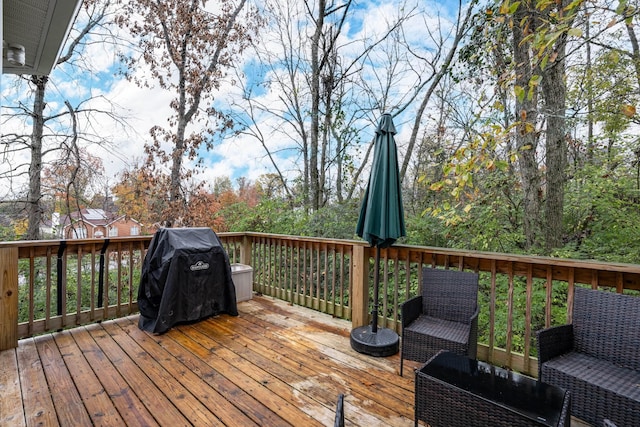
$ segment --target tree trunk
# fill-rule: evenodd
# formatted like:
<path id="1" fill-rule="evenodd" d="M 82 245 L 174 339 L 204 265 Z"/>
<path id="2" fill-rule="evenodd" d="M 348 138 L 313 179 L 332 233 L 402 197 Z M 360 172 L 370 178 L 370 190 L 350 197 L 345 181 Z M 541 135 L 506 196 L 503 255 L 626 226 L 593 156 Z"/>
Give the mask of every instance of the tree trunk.
<path id="1" fill-rule="evenodd" d="M 547 252 L 562 245 L 563 226 L 564 188 L 566 180 L 567 149 L 566 138 L 566 98 L 565 67 L 565 49 L 567 36 L 565 32 L 558 39 L 555 46 L 556 59 L 554 63 L 547 66 L 542 72 L 542 91 L 544 98 L 544 111 L 546 122 L 546 192 L 545 219 L 546 224 L 545 235 L 545 248 Z"/>
<path id="2" fill-rule="evenodd" d="M 323 28 L 326 4 L 326 0 L 319 0 L 318 5 L 318 14 L 315 31 L 312 37 L 311 50 L 311 75 L 310 86 L 312 99 L 311 104 L 310 150 L 309 163 L 310 180 L 311 202 L 311 207 L 313 211 L 317 211 L 320 207 L 320 189 L 318 163 L 319 129 L 320 82 L 320 69 L 319 46 Z"/>
<path id="3" fill-rule="evenodd" d="M 539 167 L 536 157 L 538 138 L 536 130 L 537 114 L 537 91 L 535 87 L 530 97 L 528 93 L 523 96 L 517 96 L 515 106 L 518 123 L 515 136 L 523 193 L 523 228 L 525 236 L 525 249 L 530 249 L 540 244 L 541 232 L 541 208 L 540 197 L 541 193 Z M 516 67 L 515 85 L 528 92 L 529 83 L 533 72 L 528 43 L 523 43 L 524 33 L 519 23 L 529 15 L 528 7 L 519 7 L 514 17 L 513 33 L 513 48 Z"/>
<path id="4" fill-rule="evenodd" d="M 40 237 L 40 226 L 42 222 L 42 218 L 43 210 L 41 202 L 42 195 L 41 190 L 42 154 L 44 119 L 44 112 L 45 104 L 44 100 L 46 85 L 48 81 L 48 76 L 34 76 L 30 79 L 36 88 L 34 96 L 33 121 L 31 144 L 31 158 L 29 170 L 29 190 L 27 199 L 28 219 L 28 230 L 25 239 L 30 240 L 38 240 Z"/>
<path id="5" fill-rule="evenodd" d="M 594 159 L 594 125 L 593 114 L 594 112 L 593 103 L 592 67 L 590 33 L 590 21 L 588 18 L 585 23 L 586 55 L 586 72 L 587 80 L 586 78 L 587 101 L 587 134 L 586 161 L 590 164 L 592 164 Z"/>
<path id="6" fill-rule="evenodd" d="M 625 16 L 627 17 L 626 23 L 626 27 L 629 38 L 632 48 L 632 58 L 636 74 L 636 80 L 640 87 L 640 46 L 634 29 L 632 17 L 635 11 L 629 6 L 625 12 Z"/>
<path id="7" fill-rule="evenodd" d="M 543 71 L 542 90 L 545 101 L 545 116 L 547 124 L 546 139 L 546 167 L 545 244 L 547 252 L 554 248 L 561 246 L 563 233 L 564 186 L 566 178 L 565 170 L 567 155 L 565 112 L 566 108 L 566 89 L 563 78 L 564 72 L 564 59 Z"/>

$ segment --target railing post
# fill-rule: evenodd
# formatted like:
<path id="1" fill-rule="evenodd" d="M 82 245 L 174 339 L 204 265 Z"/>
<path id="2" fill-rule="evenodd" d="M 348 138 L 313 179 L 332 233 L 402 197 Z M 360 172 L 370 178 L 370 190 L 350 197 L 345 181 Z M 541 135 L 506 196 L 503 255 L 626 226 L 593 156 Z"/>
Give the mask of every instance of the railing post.
<path id="1" fill-rule="evenodd" d="M 18 247 L 15 248 L 4 248 L 0 249 L 0 351 L 18 347 Z"/>
<path id="2" fill-rule="evenodd" d="M 253 239 L 249 236 L 245 235 L 242 238 L 242 242 L 240 248 L 240 263 L 246 265 L 251 266 L 252 260 L 252 243 Z"/>
<path id="3" fill-rule="evenodd" d="M 352 253 L 352 295 L 351 299 L 352 311 L 352 327 L 354 328 L 366 325 L 369 323 L 368 315 L 370 310 L 369 303 L 369 258 L 370 260 L 369 248 L 362 245 L 354 245 Z"/>

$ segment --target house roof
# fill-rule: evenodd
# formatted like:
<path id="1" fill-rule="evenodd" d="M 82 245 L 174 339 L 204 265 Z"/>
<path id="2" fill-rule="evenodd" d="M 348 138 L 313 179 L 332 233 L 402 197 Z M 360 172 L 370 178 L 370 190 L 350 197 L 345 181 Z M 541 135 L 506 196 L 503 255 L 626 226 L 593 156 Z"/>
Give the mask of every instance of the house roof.
<path id="1" fill-rule="evenodd" d="M 71 222 L 82 222 L 86 225 L 93 227 L 104 226 L 108 226 L 117 221 L 125 217 L 125 215 L 120 215 L 113 213 L 106 212 L 102 209 L 89 208 L 85 208 L 78 211 L 73 212 L 69 215 L 63 215 L 60 219 L 60 224 L 65 227 L 69 226 Z M 129 218 L 130 221 L 140 224 L 136 219 Z"/>
<path id="2" fill-rule="evenodd" d="M 104 226 L 113 221 L 116 216 L 115 214 L 109 214 L 101 209 L 85 208 L 78 211 L 73 212 L 68 215 L 61 216 L 60 221 L 61 224 L 66 227 L 72 222 L 82 222 L 93 227 L 100 226 Z"/>
<path id="3" fill-rule="evenodd" d="M 2 73 L 9 74 L 46 75 L 50 74 L 59 57 L 60 53 L 83 0 L 2 0 L 2 23 L 3 48 Z M 7 48 L 12 45 L 19 45 L 24 47 L 25 53 L 25 66 L 11 64 L 6 58 Z"/>

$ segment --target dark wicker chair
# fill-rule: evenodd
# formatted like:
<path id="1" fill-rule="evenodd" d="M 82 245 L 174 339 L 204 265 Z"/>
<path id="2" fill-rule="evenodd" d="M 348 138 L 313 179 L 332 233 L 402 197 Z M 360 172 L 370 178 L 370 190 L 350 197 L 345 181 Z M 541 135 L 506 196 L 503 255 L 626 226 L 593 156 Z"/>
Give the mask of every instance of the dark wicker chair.
<path id="1" fill-rule="evenodd" d="M 595 426 L 609 425 L 628 426 L 640 426 L 640 297 L 582 288 L 576 288 L 574 294 L 573 323 L 554 327 L 538 331 L 537 336 L 539 380 L 570 390 L 572 397 L 571 414 Z"/>
<path id="2" fill-rule="evenodd" d="M 450 270 L 423 268 L 422 275 L 422 288 L 421 295 L 406 301 L 402 306 L 402 330 L 400 372 L 402 377 L 404 359 L 420 362 L 426 362 L 440 350 L 448 350 L 475 359 L 477 352 L 477 323 L 479 310 L 477 302 L 478 294 L 478 275 L 475 273 Z"/>

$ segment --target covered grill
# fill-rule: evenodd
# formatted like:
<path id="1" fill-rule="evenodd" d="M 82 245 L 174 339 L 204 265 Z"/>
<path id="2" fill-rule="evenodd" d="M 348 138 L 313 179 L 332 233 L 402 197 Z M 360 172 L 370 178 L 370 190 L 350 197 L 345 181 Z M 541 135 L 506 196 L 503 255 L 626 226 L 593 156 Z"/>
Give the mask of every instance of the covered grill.
<path id="1" fill-rule="evenodd" d="M 163 228 L 155 233 L 143 263 L 138 299 L 140 314 L 139 325 L 140 329 L 159 334 L 165 332 L 179 322 L 190 322 L 225 313 L 233 316 L 238 315 L 236 304 L 235 288 L 233 283 L 229 259 L 217 235 L 209 228 Z"/>

